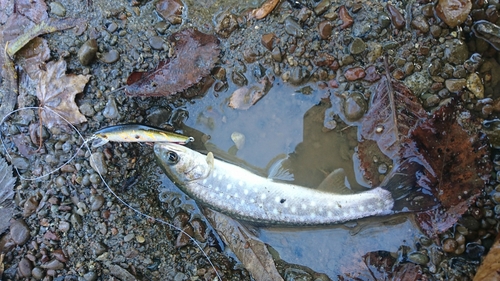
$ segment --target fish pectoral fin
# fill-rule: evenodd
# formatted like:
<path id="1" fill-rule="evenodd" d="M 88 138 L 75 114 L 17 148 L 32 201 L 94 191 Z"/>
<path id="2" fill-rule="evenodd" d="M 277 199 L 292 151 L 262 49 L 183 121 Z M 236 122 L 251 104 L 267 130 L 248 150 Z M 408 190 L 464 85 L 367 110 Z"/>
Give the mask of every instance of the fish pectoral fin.
<path id="1" fill-rule="evenodd" d="M 212 170 L 214 167 L 214 156 L 212 152 L 210 152 L 207 154 L 206 161 L 208 165 L 210 170 Z"/>
<path id="2" fill-rule="evenodd" d="M 350 194 L 354 193 L 346 184 L 346 176 L 344 171 L 342 168 L 338 168 L 329 174 L 322 182 L 318 187 L 318 190 L 321 190 L 327 192 L 339 194 Z"/>

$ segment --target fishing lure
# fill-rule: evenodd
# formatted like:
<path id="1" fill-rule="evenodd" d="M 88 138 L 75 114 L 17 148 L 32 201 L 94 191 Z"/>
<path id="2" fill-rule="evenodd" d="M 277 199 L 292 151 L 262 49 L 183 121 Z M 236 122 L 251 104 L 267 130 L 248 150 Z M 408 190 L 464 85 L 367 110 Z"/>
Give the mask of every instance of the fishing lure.
<path id="1" fill-rule="evenodd" d="M 117 125 L 104 128 L 94 133 L 92 137 L 94 140 L 91 147 L 99 147 L 111 141 L 116 142 L 148 142 L 152 143 L 163 142 L 167 142 L 179 144 L 186 144 L 194 141 L 194 138 L 185 136 L 175 133 L 156 128 L 138 124 L 124 124 L 120 125 Z"/>

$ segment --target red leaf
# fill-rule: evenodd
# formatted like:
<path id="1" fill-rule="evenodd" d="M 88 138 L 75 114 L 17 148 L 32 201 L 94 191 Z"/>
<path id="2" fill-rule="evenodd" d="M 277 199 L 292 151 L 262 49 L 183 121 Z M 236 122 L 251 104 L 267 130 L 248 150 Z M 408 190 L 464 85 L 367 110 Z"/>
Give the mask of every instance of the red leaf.
<path id="1" fill-rule="evenodd" d="M 187 89 L 198 82 L 204 77 L 208 75 L 218 59 L 220 51 L 218 39 L 214 36 L 205 34 L 200 32 L 195 29 L 186 29 L 170 35 L 170 40 L 175 47 L 175 56 L 169 61 L 164 61 L 160 63 L 156 69 L 150 72 L 136 72 L 131 74 L 128 79 L 125 91 L 127 95 L 134 96 L 148 97 L 155 96 L 169 96 Z"/>

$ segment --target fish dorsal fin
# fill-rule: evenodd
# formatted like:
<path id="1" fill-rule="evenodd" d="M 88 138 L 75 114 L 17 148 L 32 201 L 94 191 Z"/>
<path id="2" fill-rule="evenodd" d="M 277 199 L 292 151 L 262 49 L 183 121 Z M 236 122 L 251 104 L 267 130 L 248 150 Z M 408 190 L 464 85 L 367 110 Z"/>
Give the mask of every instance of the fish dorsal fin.
<path id="1" fill-rule="evenodd" d="M 288 156 L 285 154 L 280 154 L 272 159 L 267 166 L 267 170 L 268 178 L 273 179 L 271 180 L 286 182 L 290 182 L 294 181 L 294 175 L 291 171 L 289 162 L 288 161 Z"/>
<path id="2" fill-rule="evenodd" d="M 208 165 L 210 170 L 213 170 L 214 166 L 214 156 L 212 152 L 208 152 L 207 156 L 206 157 L 206 161 Z"/>
<path id="3" fill-rule="evenodd" d="M 318 190 L 321 190 L 327 192 L 339 194 L 351 194 L 354 192 L 348 188 L 345 183 L 346 179 L 345 173 L 343 169 L 342 168 L 338 168 L 329 174 L 322 182 L 318 187 Z"/>

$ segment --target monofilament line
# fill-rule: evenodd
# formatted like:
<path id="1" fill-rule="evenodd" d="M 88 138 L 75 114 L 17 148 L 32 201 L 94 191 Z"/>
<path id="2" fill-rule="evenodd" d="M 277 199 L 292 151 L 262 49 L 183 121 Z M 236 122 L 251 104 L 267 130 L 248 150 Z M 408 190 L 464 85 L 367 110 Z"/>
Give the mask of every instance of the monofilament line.
<path id="1" fill-rule="evenodd" d="M 0 122 L 0 128 L 11 115 L 24 110 L 46 110 L 51 113 L 56 115 L 69 125 L 78 135 L 83 142 L 76 152 L 63 164 L 51 171 L 37 177 L 29 178 L 23 177 L 17 168 L 13 165 L 20 179 L 32 181 L 41 179 L 58 171 L 65 165 L 72 161 L 77 155 L 80 150 L 85 147 L 85 149 L 90 153 L 90 160 L 93 164 L 97 164 L 92 155 L 92 152 L 88 144 L 89 141 L 93 140 L 93 137 L 85 139 L 78 129 L 66 119 L 58 113 L 47 107 L 23 107 L 10 112 L 4 116 Z M 218 280 L 222 280 L 215 266 L 210 259 L 207 253 L 203 249 L 201 245 L 191 236 L 180 228 L 166 221 L 141 212 L 140 210 L 133 207 L 115 193 L 108 184 L 99 170 L 96 170 L 102 182 L 110 193 L 121 203 L 144 218 L 152 220 L 168 226 L 182 233 L 192 241 L 198 249 L 199 248 L 211 266 L 214 270 Z M 0 131 L 0 140 L 6 155 L 12 163 L 12 157 L 9 152 L 3 138 L 1 130 Z"/>

